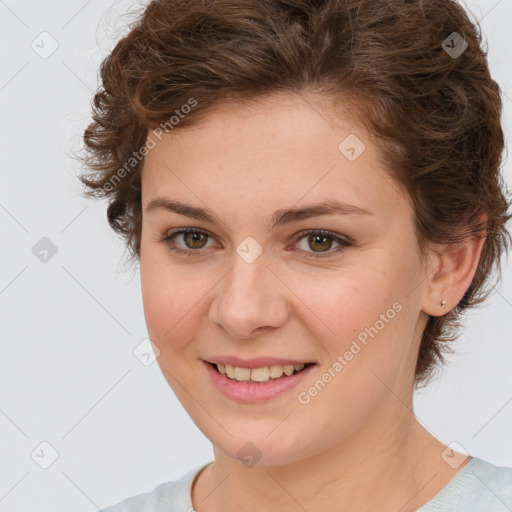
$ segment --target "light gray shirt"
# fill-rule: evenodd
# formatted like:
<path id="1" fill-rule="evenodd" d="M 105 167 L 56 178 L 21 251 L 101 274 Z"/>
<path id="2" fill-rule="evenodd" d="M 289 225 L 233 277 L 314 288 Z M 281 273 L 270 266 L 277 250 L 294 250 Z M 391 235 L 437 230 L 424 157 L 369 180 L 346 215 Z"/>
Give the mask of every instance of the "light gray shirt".
<path id="1" fill-rule="evenodd" d="M 473 457 L 449 482 L 433 499 L 416 511 L 419 512 L 512 512 L 512 468 L 496 466 L 479 458 Z M 103 512 L 194 512 L 191 499 L 191 488 L 195 477 L 204 467 L 208 466 L 211 462 L 185 474 L 179 481 L 162 483 L 149 492 L 128 498 L 103 510 Z"/>

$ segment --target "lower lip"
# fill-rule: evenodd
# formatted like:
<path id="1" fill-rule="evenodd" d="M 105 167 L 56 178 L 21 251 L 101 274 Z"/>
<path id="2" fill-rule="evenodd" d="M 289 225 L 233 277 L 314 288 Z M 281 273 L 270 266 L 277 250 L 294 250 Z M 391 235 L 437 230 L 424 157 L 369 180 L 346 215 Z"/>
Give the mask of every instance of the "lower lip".
<path id="1" fill-rule="evenodd" d="M 313 369 L 315 365 L 311 365 L 301 371 L 290 376 L 282 377 L 276 380 L 263 383 L 255 383 L 241 382 L 230 379 L 216 370 L 210 363 L 205 362 L 206 367 L 213 382 L 218 389 L 227 397 L 240 402 L 251 403 L 261 402 L 273 399 L 297 386 Z"/>

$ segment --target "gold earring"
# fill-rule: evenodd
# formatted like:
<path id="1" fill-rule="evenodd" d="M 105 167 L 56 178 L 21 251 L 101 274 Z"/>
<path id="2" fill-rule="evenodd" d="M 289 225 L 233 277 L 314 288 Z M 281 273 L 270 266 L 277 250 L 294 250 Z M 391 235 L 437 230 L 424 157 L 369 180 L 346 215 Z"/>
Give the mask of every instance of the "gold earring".
<path id="1" fill-rule="evenodd" d="M 444 299 L 441 303 L 441 306 L 444 310 L 446 307 L 446 302 Z"/>

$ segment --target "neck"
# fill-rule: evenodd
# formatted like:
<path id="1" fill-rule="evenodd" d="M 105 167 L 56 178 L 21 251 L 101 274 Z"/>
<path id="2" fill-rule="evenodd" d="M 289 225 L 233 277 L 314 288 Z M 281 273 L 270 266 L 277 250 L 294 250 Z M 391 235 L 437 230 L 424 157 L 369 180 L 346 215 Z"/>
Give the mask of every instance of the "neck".
<path id="1" fill-rule="evenodd" d="M 400 416 L 390 417 L 386 429 L 381 422 L 357 432 L 337 445 L 311 457 L 280 466 L 258 466 L 248 467 L 215 448 L 215 462 L 204 469 L 194 483 L 192 494 L 194 508 L 200 512 L 215 512 L 236 510 L 240 512 L 258 510 L 289 512 L 300 510 L 369 510 L 411 512 L 416 510 L 435 496 L 457 472 L 444 463 L 440 456 L 444 446 L 419 424 L 410 410 L 402 406 Z"/>

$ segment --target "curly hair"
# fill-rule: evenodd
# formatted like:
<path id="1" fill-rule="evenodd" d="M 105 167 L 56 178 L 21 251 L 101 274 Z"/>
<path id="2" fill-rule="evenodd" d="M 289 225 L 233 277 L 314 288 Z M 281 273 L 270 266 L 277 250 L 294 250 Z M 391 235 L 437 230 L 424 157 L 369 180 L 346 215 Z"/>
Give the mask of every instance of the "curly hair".
<path id="1" fill-rule="evenodd" d="M 390 176 L 406 190 L 414 207 L 414 223 L 419 246 L 423 255 L 430 242 L 452 244 L 486 233 L 486 238 L 474 279 L 455 309 L 442 316 L 430 316 L 421 340 L 416 369 L 416 387 L 428 383 L 436 367 L 443 363 L 447 342 L 457 339 L 461 312 L 482 302 L 493 288 L 489 281 L 494 266 L 500 281 L 502 253 L 509 248 L 510 235 L 506 228 L 509 204 L 500 172 L 504 140 L 501 123 L 502 105 L 500 86 L 491 78 L 478 21 L 471 22 L 466 11 L 453 0 L 154 0 L 149 3 L 100 66 L 101 82 L 93 102 L 92 122 L 84 132 L 86 170 L 80 176 L 86 196 L 108 198 L 107 218 L 110 225 L 125 241 L 133 262 L 140 258 L 142 208 L 141 201 L 141 169 L 153 138 L 148 136 L 149 129 L 155 135 L 199 123 L 218 104 L 229 101 L 251 101 L 275 93 L 302 93 L 311 91 L 333 99 L 343 99 L 349 110 L 375 140 Z M 484 225 L 480 213 L 487 215 Z"/>

